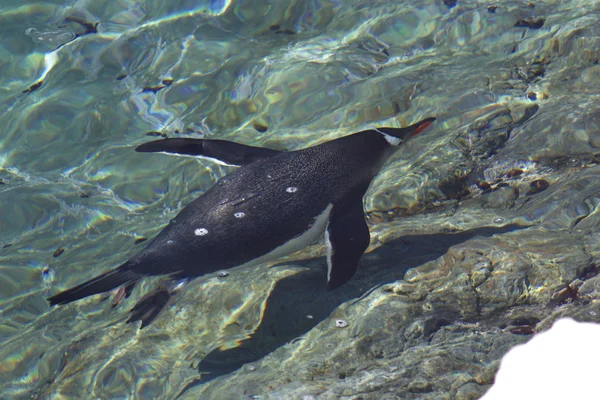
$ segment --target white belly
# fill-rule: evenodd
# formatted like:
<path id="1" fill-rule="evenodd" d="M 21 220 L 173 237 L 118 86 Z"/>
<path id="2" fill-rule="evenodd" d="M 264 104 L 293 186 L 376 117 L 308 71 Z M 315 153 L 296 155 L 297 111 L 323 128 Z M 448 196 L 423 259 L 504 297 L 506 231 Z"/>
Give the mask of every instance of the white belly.
<path id="1" fill-rule="evenodd" d="M 243 267 L 252 266 L 271 261 L 300 250 L 317 241 L 324 232 L 327 226 L 330 212 L 333 206 L 332 203 L 326 207 L 324 211 L 316 217 L 312 227 L 299 236 L 298 236 L 260 257 L 241 265 Z"/>

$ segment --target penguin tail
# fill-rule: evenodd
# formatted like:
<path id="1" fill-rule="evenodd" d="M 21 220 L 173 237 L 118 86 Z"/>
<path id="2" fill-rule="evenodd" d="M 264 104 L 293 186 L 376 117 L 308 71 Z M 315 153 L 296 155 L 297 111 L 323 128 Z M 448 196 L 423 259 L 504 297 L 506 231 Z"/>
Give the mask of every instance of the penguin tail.
<path id="1" fill-rule="evenodd" d="M 67 304 L 84 298 L 93 295 L 105 292 L 125 284 L 130 284 L 139 280 L 143 275 L 127 268 L 127 263 L 120 267 L 107 272 L 71 288 L 63 291 L 47 299 L 51 306 Z"/>

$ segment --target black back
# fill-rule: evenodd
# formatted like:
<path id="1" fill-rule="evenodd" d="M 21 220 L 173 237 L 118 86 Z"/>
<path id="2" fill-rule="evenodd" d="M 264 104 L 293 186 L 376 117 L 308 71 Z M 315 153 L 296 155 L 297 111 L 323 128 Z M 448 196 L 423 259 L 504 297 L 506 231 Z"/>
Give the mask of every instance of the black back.
<path id="1" fill-rule="evenodd" d="M 142 252 L 133 258 L 129 264 L 129 268 L 148 274 L 159 274 L 178 273 L 183 276 L 197 276 L 243 264 L 265 254 L 306 231 L 329 204 L 334 203 L 358 187 L 367 187 L 387 158 L 397 148 L 390 145 L 380 133 L 371 130 L 361 132 L 303 150 L 282 153 L 274 157 L 246 165 L 222 178 L 204 194 L 184 208 Z"/>

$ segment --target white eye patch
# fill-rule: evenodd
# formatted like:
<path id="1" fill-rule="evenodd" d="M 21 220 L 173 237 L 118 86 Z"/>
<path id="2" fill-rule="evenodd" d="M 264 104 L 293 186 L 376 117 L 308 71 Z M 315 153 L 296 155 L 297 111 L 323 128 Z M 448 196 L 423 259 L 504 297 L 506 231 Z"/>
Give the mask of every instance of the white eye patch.
<path id="1" fill-rule="evenodd" d="M 402 139 L 389 135 L 383 132 L 382 132 L 376 128 L 374 128 L 372 129 L 383 135 L 387 142 L 392 145 L 395 146 L 397 146 L 401 144 L 402 143 Z"/>

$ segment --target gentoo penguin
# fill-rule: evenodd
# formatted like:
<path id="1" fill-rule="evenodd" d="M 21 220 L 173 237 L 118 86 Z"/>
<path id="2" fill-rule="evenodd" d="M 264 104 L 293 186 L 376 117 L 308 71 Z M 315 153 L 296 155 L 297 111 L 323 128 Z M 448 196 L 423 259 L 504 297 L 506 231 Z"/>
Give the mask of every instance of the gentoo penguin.
<path id="1" fill-rule="evenodd" d="M 301 150 L 287 152 L 249 146 L 228 141 L 181 138 L 162 139 L 142 144 L 135 149 L 139 152 L 159 152 L 196 156 L 240 168 L 222 178 L 210 189 L 184 208 L 142 251 L 120 266 L 81 284 L 48 298 L 51 305 L 64 304 L 125 285 L 131 288 L 134 283 L 146 276 L 167 275 L 173 279 L 193 278 L 232 267 L 256 265 L 299 250 L 314 242 L 324 233 L 327 245 L 327 288 L 334 289 L 345 283 L 355 274 L 360 259 L 371 240 L 363 209 L 363 196 L 371 182 L 389 156 L 404 142 L 427 128 L 436 118 L 428 118 L 406 128 L 380 128 L 363 131 Z"/>

